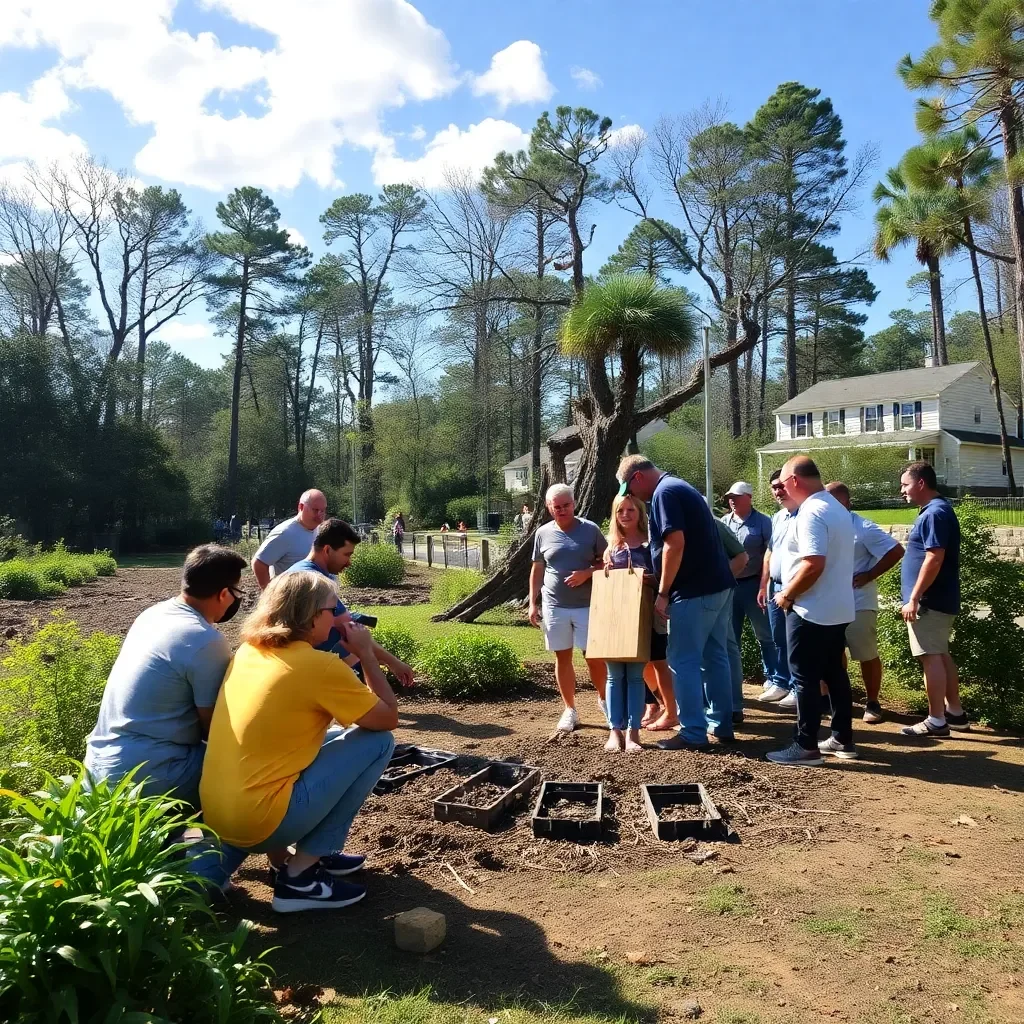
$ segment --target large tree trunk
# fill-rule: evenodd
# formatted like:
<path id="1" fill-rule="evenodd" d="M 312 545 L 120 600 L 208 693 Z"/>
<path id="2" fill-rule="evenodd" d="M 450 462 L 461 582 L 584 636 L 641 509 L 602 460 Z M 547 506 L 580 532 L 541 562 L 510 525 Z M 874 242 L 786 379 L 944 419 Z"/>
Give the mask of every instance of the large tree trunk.
<path id="1" fill-rule="evenodd" d="M 1000 125 L 1002 136 L 1005 167 L 1009 181 L 1008 194 L 1009 230 L 1015 260 L 1013 274 L 1013 302 L 1020 357 L 1021 393 L 1024 397 L 1024 198 L 1020 185 L 1016 183 L 1013 168 L 1018 152 L 1019 126 L 1017 122 L 1017 100 L 1012 94 L 1006 96 L 1000 111 Z"/>
<path id="2" fill-rule="evenodd" d="M 978 304 L 984 339 L 995 398 L 999 425 L 1002 456 L 1006 469 L 1008 490 L 1010 495 L 1016 495 L 1016 485 L 1003 408 L 1000 381 L 993 350 L 990 328 L 987 318 L 982 277 L 975 249 L 971 222 L 969 218 L 964 218 L 964 230 L 978 297 Z"/>
<path id="3" fill-rule="evenodd" d="M 927 261 L 927 266 L 929 277 L 929 288 L 932 311 L 935 364 L 941 366 L 948 365 L 948 359 L 944 312 L 944 303 L 942 291 L 940 264 L 937 256 L 929 254 Z"/>
<path id="4" fill-rule="evenodd" d="M 245 335 L 249 269 L 247 261 L 243 267 L 239 301 L 239 316 L 236 334 L 235 360 L 233 370 L 232 391 L 226 501 L 228 506 L 224 513 L 229 517 L 237 511 L 234 506 L 237 499 L 239 420 L 239 414 L 242 368 L 244 360 L 244 343 Z"/>

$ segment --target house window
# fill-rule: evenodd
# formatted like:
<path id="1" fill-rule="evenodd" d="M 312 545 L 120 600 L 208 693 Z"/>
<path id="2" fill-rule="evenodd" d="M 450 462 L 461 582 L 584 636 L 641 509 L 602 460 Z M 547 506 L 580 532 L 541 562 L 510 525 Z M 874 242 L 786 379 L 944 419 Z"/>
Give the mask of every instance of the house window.
<path id="1" fill-rule="evenodd" d="M 796 419 L 796 437 L 804 437 L 808 436 L 808 422 L 809 416 L 806 414 L 797 414 Z"/>
<path id="2" fill-rule="evenodd" d="M 911 449 L 910 454 L 911 460 L 917 462 L 923 461 L 934 467 L 935 463 L 935 449 L 932 447 L 921 448 L 920 447 Z"/>
<path id="3" fill-rule="evenodd" d="M 901 407 L 900 426 L 901 429 L 914 429 L 914 407 L 913 403 L 902 403 Z"/>
<path id="4" fill-rule="evenodd" d="M 880 404 L 876 405 L 868 406 L 863 407 L 862 417 L 863 421 L 862 432 L 880 432 L 884 431 L 884 406 Z"/>
<path id="5" fill-rule="evenodd" d="M 1006 477 L 1007 473 L 1006 463 L 1004 459 L 1001 463 L 1002 475 Z"/>
<path id="6" fill-rule="evenodd" d="M 981 424 L 982 420 L 982 413 L 980 405 L 975 405 L 973 410 L 974 422 L 976 424 Z"/>
<path id="7" fill-rule="evenodd" d="M 827 426 L 826 433 L 829 435 L 845 433 L 845 410 L 829 410 L 827 413 Z"/>

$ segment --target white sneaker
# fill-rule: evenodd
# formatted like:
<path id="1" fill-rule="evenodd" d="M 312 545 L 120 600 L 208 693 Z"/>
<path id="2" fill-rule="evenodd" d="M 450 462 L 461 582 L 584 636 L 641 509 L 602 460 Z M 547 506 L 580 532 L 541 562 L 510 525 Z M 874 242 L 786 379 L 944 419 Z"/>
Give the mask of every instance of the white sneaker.
<path id="1" fill-rule="evenodd" d="M 598 698 L 598 705 L 600 712 L 606 723 L 609 721 L 608 711 L 606 701 L 602 698 Z"/>
<path id="2" fill-rule="evenodd" d="M 777 684 L 771 684 L 766 686 L 761 694 L 757 696 L 757 700 L 763 702 L 775 702 L 780 701 L 789 694 L 789 690 Z"/>
<path id="3" fill-rule="evenodd" d="M 818 748 L 821 754 L 834 756 L 840 759 L 857 759 L 859 755 L 853 743 L 845 745 L 833 736 L 818 743 Z"/>
<path id="4" fill-rule="evenodd" d="M 778 707 L 795 710 L 798 706 L 797 698 L 794 691 L 788 691 L 786 695 L 783 698 L 776 702 Z"/>
<path id="5" fill-rule="evenodd" d="M 566 707 L 561 716 L 556 727 L 556 731 L 569 733 L 575 730 L 579 724 L 579 720 L 577 712 L 574 707 Z"/>

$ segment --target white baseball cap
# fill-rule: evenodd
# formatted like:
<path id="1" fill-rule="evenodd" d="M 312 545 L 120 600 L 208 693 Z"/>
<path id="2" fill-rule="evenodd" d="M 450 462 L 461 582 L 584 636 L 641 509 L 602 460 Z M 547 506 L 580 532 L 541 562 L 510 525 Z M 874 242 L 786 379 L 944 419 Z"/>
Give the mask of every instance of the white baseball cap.
<path id="1" fill-rule="evenodd" d="M 743 481 L 736 481 L 725 494 L 726 497 L 738 495 L 753 495 L 753 489 L 750 483 Z"/>

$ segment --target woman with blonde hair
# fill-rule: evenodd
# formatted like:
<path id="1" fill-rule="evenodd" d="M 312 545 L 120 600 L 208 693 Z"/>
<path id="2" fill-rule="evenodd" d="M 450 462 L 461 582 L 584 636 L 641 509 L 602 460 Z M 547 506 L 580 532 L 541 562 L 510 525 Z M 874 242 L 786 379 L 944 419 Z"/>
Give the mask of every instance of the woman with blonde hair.
<path id="1" fill-rule="evenodd" d="M 398 723 L 397 701 L 374 658 L 370 631 L 356 624 L 349 625 L 343 639 L 347 649 L 359 657 L 367 681 L 365 686 L 336 654 L 314 649 L 327 638 L 334 621 L 337 593 L 333 580 L 308 570 L 275 576 L 241 629 L 241 644 L 230 664 L 214 710 L 200 788 L 205 822 L 222 838 L 228 875 L 249 853 L 279 851 L 293 845 L 295 852 L 274 876 L 273 910 L 283 912 L 344 907 L 364 898 L 366 888 L 340 880 L 361 868 L 365 858 L 341 853 L 355 815 L 387 766 L 394 746 L 392 731 Z"/>

